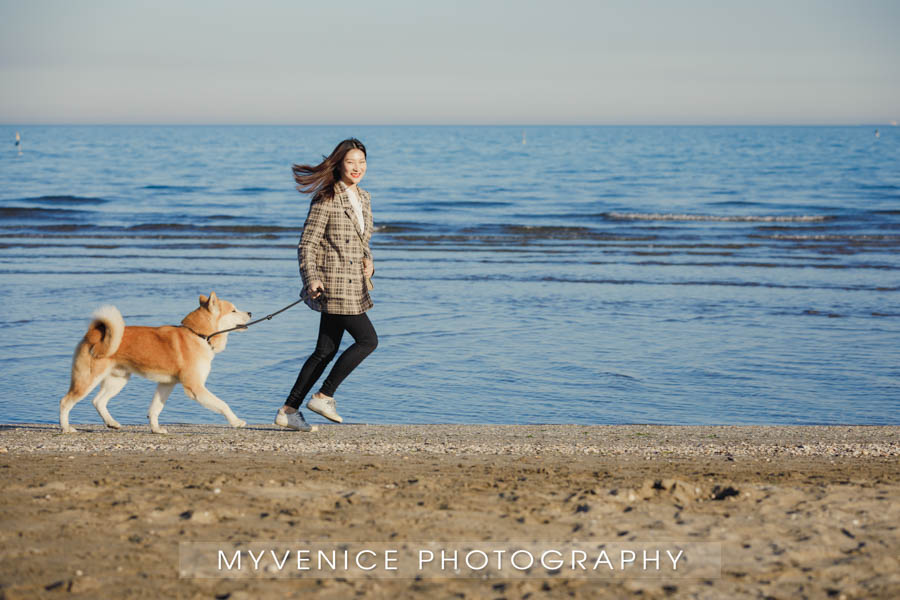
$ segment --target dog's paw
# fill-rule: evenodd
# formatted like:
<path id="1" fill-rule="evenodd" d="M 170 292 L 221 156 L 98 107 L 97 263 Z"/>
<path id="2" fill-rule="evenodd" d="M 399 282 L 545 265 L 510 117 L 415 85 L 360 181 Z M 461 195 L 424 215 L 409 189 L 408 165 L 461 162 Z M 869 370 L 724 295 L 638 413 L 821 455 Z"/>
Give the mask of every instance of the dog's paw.
<path id="1" fill-rule="evenodd" d="M 234 428 L 242 428 L 246 426 L 247 425 L 246 421 L 242 420 L 238 420 L 233 422 L 232 421 L 231 426 Z"/>
<path id="2" fill-rule="evenodd" d="M 106 422 L 106 426 L 109 428 L 118 430 L 122 427 L 120 423 L 116 421 Z"/>
<path id="3" fill-rule="evenodd" d="M 159 434 L 168 434 L 167 428 L 163 427 L 159 427 L 155 429 L 151 429 L 152 433 Z"/>
<path id="4" fill-rule="evenodd" d="M 62 429 L 62 433 L 68 434 L 77 433 L 77 429 L 70 425 L 63 428 Z"/>

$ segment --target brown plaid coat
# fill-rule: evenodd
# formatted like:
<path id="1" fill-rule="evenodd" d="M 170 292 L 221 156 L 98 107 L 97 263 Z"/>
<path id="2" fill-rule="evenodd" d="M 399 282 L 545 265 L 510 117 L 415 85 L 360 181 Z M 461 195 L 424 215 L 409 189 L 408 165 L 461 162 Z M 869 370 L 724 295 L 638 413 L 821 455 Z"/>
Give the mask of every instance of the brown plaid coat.
<path id="1" fill-rule="evenodd" d="M 365 281 L 363 270 L 363 258 L 372 258 L 369 243 L 373 227 L 370 194 L 357 186 L 365 222 L 361 228 L 357 228 L 357 218 L 349 199 L 345 184 L 339 180 L 334 186 L 334 196 L 332 200 L 313 198 L 298 247 L 299 266 L 304 288 L 317 279 L 323 282 L 326 298 L 324 302 L 312 301 L 306 302 L 312 308 L 326 313 L 351 315 L 363 313 L 373 306 Z"/>

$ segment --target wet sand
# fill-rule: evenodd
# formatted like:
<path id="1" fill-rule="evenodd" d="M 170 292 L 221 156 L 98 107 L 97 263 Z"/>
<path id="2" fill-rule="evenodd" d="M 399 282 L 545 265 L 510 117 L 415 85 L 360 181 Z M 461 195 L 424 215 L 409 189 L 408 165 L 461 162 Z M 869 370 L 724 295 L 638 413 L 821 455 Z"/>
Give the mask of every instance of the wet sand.
<path id="1" fill-rule="evenodd" d="M 147 427 L 130 426 L 118 431 L 83 425 L 79 434 L 63 435 L 49 425 L 0 426 L 0 470 L 3 487 L 0 535 L 0 598 L 122 597 L 137 598 L 431 597 L 436 598 L 684 598 L 900 598 L 900 427 L 434 426 L 324 426 L 308 435 L 262 425 L 238 431 L 218 426 L 168 425 L 169 435 L 151 435 Z M 584 580 L 551 575 L 541 579 L 428 579 L 378 580 L 319 578 L 218 580 L 179 578 L 179 542 L 221 541 L 374 541 L 507 541 L 632 543 L 677 541 L 720 542 L 722 550 L 721 576 L 697 580 L 661 579 Z"/>

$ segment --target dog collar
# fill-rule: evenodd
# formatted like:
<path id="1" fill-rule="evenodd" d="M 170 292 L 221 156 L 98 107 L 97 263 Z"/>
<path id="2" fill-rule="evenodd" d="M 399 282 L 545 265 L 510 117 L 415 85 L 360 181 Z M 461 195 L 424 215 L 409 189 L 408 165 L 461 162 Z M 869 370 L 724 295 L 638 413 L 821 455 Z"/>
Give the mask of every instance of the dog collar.
<path id="1" fill-rule="evenodd" d="M 188 326 L 182 324 L 180 327 L 184 327 L 190 331 L 194 334 L 203 339 L 211 346 L 212 346 L 209 336 L 200 333 L 194 330 Z"/>

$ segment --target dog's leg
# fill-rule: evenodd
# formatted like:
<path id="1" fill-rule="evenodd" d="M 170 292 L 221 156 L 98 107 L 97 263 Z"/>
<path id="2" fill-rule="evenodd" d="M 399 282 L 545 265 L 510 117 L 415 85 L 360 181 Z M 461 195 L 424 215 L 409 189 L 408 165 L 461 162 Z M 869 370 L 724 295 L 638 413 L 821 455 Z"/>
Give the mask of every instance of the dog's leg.
<path id="1" fill-rule="evenodd" d="M 129 380 L 131 374 L 119 375 L 110 374 L 103 380 L 102 385 L 99 391 L 92 402 L 95 408 L 100 415 L 107 427 L 115 429 L 120 429 L 121 425 L 111 416 L 107 409 L 107 402 L 119 393 Z"/>
<path id="2" fill-rule="evenodd" d="M 246 426 L 246 422 L 238 418 L 226 403 L 217 397 L 202 384 L 192 383 L 182 381 L 186 394 L 192 399 L 197 401 L 206 408 L 215 412 L 223 415 L 231 426 L 237 428 Z"/>
<path id="3" fill-rule="evenodd" d="M 158 418 L 165 405 L 168 398 L 175 385 L 174 383 L 159 383 L 156 389 L 148 411 L 148 416 L 152 433 L 167 434 L 167 430 L 159 425 Z"/>
<path id="4" fill-rule="evenodd" d="M 75 371 L 73 368 L 73 376 L 69 391 L 60 401 L 60 425 L 63 433 L 74 433 L 78 431 L 69 424 L 69 414 L 72 408 L 92 391 L 96 386 L 104 378 L 105 374 L 90 379 L 89 371 Z"/>
<path id="5" fill-rule="evenodd" d="M 80 393 L 75 391 L 71 391 L 64 396 L 60 401 L 60 425 L 63 433 L 75 433 L 78 431 L 68 423 L 69 413 L 74 406 L 89 393 L 89 390 Z"/>

